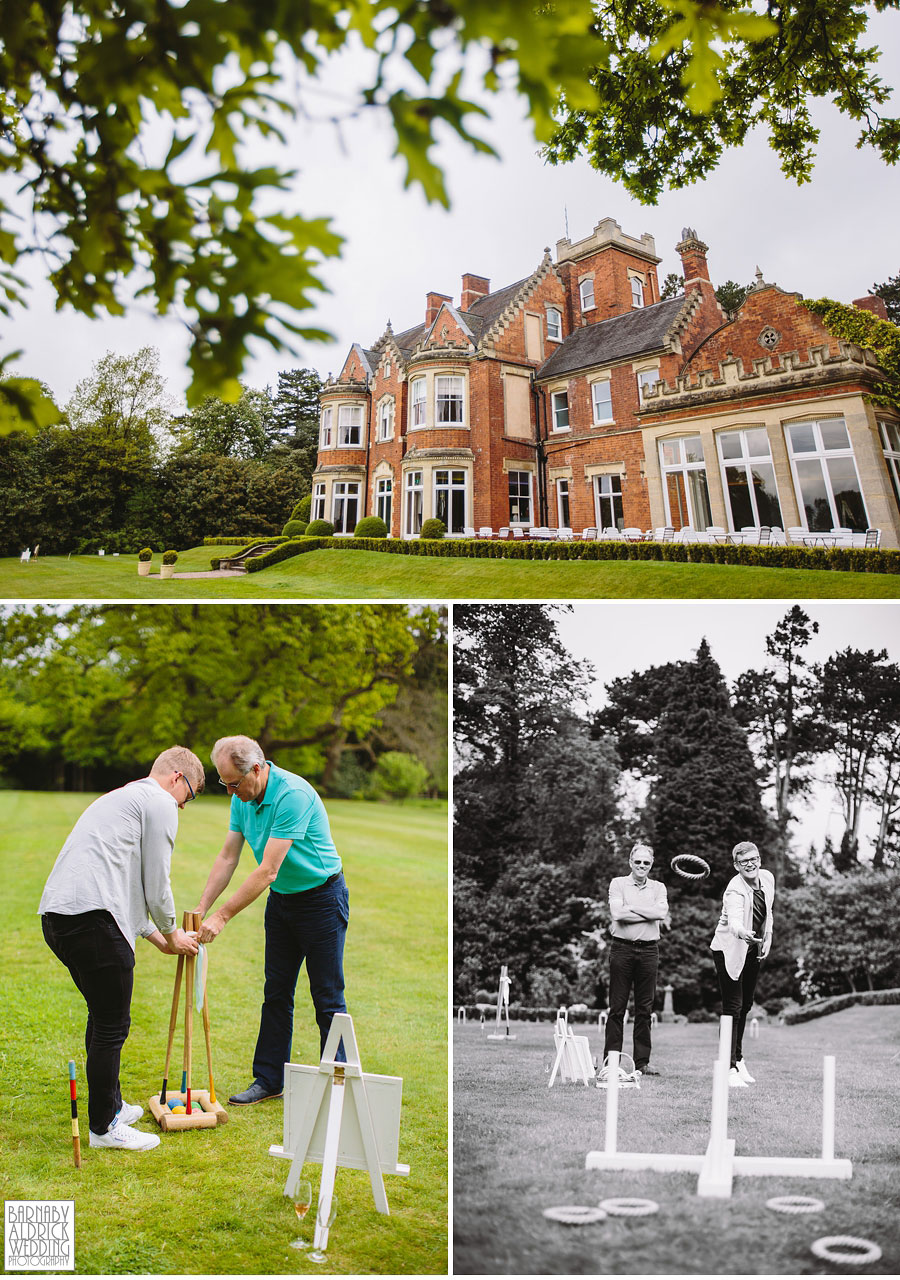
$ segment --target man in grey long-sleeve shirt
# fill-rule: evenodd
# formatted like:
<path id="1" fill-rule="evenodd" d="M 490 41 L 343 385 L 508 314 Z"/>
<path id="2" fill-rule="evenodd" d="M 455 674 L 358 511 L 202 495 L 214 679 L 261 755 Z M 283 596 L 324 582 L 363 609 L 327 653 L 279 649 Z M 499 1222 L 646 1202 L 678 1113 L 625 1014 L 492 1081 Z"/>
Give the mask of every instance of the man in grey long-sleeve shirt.
<path id="1" fill-rule="evenodd" d="M 165 954 L 197 954 L 196 937 L 177 927 L 169 874 L 180 809 L 204 787 L 204 769 L 197 755 L 178 745 L 158 755 L 148 776 L 98 798 L 86 809 L 68 837 L 47 880 L 39 907 L 45 940 L 71 974 L 89 1009 L 85 1037 L 90 1147 L 147 1151 L 159 1144 L 159 1138 L 131 1127 L 143 1112 L 139 1106 L 123 1103 L 119 1082 L 120 1053 L 129 1031 L 136 937 L 144 937 Z"/>

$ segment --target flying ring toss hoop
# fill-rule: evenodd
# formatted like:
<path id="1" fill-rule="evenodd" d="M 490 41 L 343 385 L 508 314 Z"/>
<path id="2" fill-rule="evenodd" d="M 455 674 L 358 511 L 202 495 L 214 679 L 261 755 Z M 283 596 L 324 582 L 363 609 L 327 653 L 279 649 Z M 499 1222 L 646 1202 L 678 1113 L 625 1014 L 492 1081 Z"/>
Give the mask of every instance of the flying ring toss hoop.
<path id="1" fill-rule="evenodd" d="M 795 1195 L 789 1195 L 772 1198 L 766 1201 L 766 1207 L 778 1212 L 788 1214 L 806 1214 L 819 1212 L 825 1209 L 825 1203 L 817 1198 Z"/>
<path id="2" fill-rule="evenodd" d="M 823 1237 L 813 1242 L 810 1249 L 816 1257 L 829 1262 L 855 1265 L 857 1266 L 876 1262 L 883 1256 L 879 1246 L 870 1241 L 849 1236 L 839 1235 Z M 842 1251 L 841 1246 L 847 1249 L 853 1248 L 855 1252 Z"/>
<path id="3" fill-rule="evenodd" d="M 652 1215 L 659 1211 L 659 1204 L 651 1199 L 629 1198 L 613 1198 L 600 1201 L 600 1208 L 612 1216 L 635 1217 Z"/>
<path id="4" fill-rule="evenodd" d="M 670 866 L 681 877 L 690 880 L 699 880 L 708 876 L 711 870 L 709 864 L 703 859 L 695 855 L 687 854 L 676 855 L 671 861 Z M 682 870 L 682 864 L 692 865 L 700 870 Z"/>
<path id="5" fill-rule="evenodd" d="M 607 1215 L 602 1208 L 594 1206 L 577 1206 L 570 1205 L 553 1207 L 543 1210 L 543 1216 L 553 1221 L 557 1221 L 569 1225 L 578 1225 L 587 1224 L 605 1219 Z"/>

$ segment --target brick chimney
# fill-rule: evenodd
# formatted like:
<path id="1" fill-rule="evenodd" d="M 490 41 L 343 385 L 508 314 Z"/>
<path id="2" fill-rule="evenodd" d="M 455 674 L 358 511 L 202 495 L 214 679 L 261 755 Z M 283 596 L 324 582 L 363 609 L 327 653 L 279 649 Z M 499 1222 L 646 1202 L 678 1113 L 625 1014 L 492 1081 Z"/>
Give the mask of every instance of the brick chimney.
<path id="1" fill-rule="evenodd" d="M 681 257 L 685 284 L 685 293 L 702 288 L 702 281 L 711 287 L 706 255 L 709 247 L 700 240 L 693 228 L 683 228 L 682 240 L 675 248 Z"/>
<path id="2" fill-rule="evenodd" d="M 464 312 L 469 310 L 471 306 L 477 299 L 488 295 L 490 291 L 490 279 L 469 273 L 462 275 L 462 287 L 460 309 Z"/>
<path id="3" fill-rule="evenodd" d="M 852 305 L 857 308 L 872 312 L 878 318 L 884 320 L 888 320 L 889 318 L 886 305 L 883 299 L 879 296 L 871 294 L 864 297 L 854 300 Z"/>
<path id="4" fill-rule="evenodd" d="M 429 326 L 433 323 L 439 313 L 443 303 L 452 303 L 452 297 L 434 292 L 428 292 L 426 302 L 426 312 L 425 323 Z"/>

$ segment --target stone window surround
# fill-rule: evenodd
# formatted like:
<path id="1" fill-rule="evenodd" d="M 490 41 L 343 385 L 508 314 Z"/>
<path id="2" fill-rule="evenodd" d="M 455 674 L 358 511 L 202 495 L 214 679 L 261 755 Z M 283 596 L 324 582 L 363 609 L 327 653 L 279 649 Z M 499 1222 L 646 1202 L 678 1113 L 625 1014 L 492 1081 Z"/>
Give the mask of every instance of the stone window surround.
<path id="1" fill-rule="evenodd" d="M 765 421 L 747 421 L 733 426 L 723 425 L 715 428 L 713 434 L 722 492 L 725 498 L 726 520 L 725 527 L 730 529 L 732 525 L 730 504 L 728 498 L 727 467 L 749 469 L 755 461 L 766 463 L 772 466 L 776 497 L 784 519 L 784 507 L 772 446 L 772 439 Z M 743 436 L 747 431 L 765 431 L 769 453 L 749 455 L 742 452 L 739 457 L 728 459 L 723 457 L 720 441 L 724 436 L 739 434 Z"/>
<path id="2" fill-rule="evenodd" d="M 579 302 L 582 313 L 591 309 L 595 309 L 596 305 L 595 280 L 593 272 L 587 272 L 578 277 Z M 585 298 L 584 287 L 585 283 L 590 283 L 590 291 L 591 301 L 586 304 L 584 298 Z"/>
<path id="3" fill-rule="evenodd" d="M 587 380 L 591 404 L 591 426 L 607 426 L 615 423 L 615 416 L 612 411 L 611 370 L 601 374 L 590 375 Z M 609 418 L 598 420 L 594 418 L 595 406 L 593 387 L 601 382 L 609 385 L 610 393 L 610 405 L 611 413 Z"/>
<path id="4" fill-rule="evenodd" d="M 629 290 L 632 295 L 632 305 L 633 309 L 643 308 L 646 304 L 645 292 L 648 282 L 646 274 L 633 268 L 627 268 L 627 275 Z M 635 302 L 633 287 L 631 281 L 638 280 L 641 286 L 641 299 L 640 303 Z"/>
<path id="5" fill-rule="evenodd" d="M 408 421 L 407 431 L 411 433 L 424 430 L 463 430 L 467 431 L 471 429 L 469 408 L 469 386 L 468 367 L 464 368 L 436 365 L 420 371 L 408 373 L 409 396 L 407 417 Z M 457 377 L 463 380 L 463 421 L 456 423 L 437 423 L 436 381 L 437 377 Z M 419 379 L 425 380 L 425 422 L 413 426 L 413 384 Z"/>
<path id="6" fill-rule="evenodd" d="M 329 408 L 333 410 L 332 423 L 332 448 L 355 449 L 362 449 L 366 447 L 366 401 L 360 398 L 347 399 L 331 401 L 328 405 L 323 408 L 323 413 Z M 359 444 L 341 444 L 339 440 L 341 429 L 340 417 L 342 409 L 347 407 L 360 408 L 360 422 L 359 426 L 360 440 Z"/>
<path id="7" fill-rule="evenodd" d="M 800 527 L 807 527 L 802 491 L 795 465 L 797 461 L 816 459 L 820 461 L 829 458 L 850 458 L 853 463 L 867 527 L 871 525 L 866 491 L 861 478 L 857 453 L 846 414 L 842 412 L 828 411 L 814 414 L 807 413 L 781 420 L 781 427 L 790 470 L 793 489 L 798 510 Z M 829 421 L 840 421 L 844 423 L 849 445 L 836 449 L 816 448 L 816 450 L 795 455 L 788 428 L 805 424 L 815 424 Z M 822 470 L 830 505 L 833 504 L 832 480 L 826 466 Z M 821 434 L 814 430 L 814 436 L 818 442 Z"/>
<path id="8" fill-rule="evenodd" d="M 399 479 L 395 478 L 394 497 L 402 493 L 403 499 L 401 537 L 408 539 L 419 535 L 407 533 L 405 526 L 406 510 L 407 476 L 413 472 L 422 472 L 423 508 L 423 521 L 433 516 L 435 509 L 435 485 L 434 472 L 462 470 L 466 473 L 466 518 L 468 523 L 474 500 L 474 458 L 443 458 L 431 456 L 402 462 Z"/>
<path id="9" fill-rule="evenodd" d="M 376 407 L 376 442 L 386 442 L 394 439 L 396 416 L 396 399 L 393 393 L 386 393 L 379 398 Z M 388 434 L 382 434 L 382 410 L 390 406 L 390 415 L 389 430 Z"/>
<path id="10" fill-rule="evenodd" d="M 563 337 L 562 327 L 563 323 L 563 314 L 561 306 L 550 302 L 544 303 L 546 315 L 546 332 L 547 340 L 551 342 L 563 342 Z M 550 313 L 555 312 L 558 318 L 558 333 L 555 335 L 550 332 Z"/>

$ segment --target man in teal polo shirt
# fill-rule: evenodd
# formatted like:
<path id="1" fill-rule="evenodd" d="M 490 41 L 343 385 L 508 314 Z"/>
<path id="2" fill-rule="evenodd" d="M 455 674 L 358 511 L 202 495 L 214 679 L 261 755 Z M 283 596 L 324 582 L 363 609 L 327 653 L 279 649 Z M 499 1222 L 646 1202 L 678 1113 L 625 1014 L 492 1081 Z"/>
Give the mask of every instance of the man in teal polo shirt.
<path id="1" fill-rule="evenodd" d="M 304 779 L 267 761 L 258 743 L 242 734 L 217 740 L 210 754 L 221 784 L 231 796 L 230 824 L 226 840 L 214 863 L 196 910 L 204 917 L 198 933 L 199 942 L 212 943 L 232 917 L 269 889 L 265 918 L 265 990 L 250 1087 L 230 1098 L 231 1104 L 244 1105 L 283 1095 L 283 1064 L 290 1062 L 295 988 L 304 959 L 319 1031 L 322 1049 L 335 1013 L 344 1011 L 343 947 L 349 916 L 349 897 L 324 806 L 315 789 Z M 258 864 L 233 895 L 207 918 L 205 914 L 231 881 L 246 839 Z"/>

